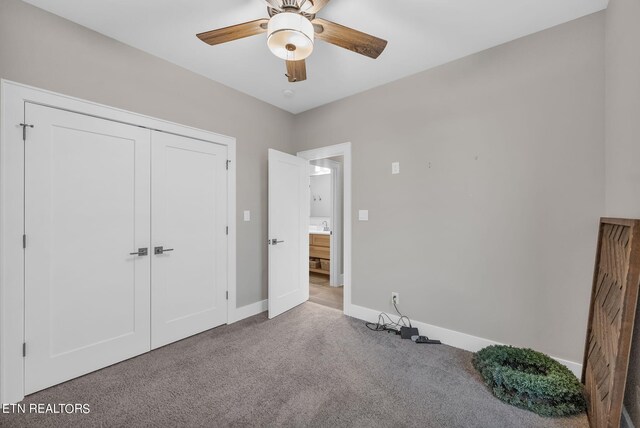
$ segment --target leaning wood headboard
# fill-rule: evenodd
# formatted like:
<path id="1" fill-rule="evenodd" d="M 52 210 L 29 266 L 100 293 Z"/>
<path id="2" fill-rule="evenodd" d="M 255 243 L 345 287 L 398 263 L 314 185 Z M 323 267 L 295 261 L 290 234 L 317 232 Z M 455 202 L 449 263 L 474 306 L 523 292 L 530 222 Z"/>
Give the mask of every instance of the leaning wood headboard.
<path id="1" fill-rule="evenodd" d="M 600 224 L 591 299 L 582 377 L 586 393 L 589 419 L 591 427 L 603 428 L 607 427 L 618 428 L 620 423 L 634 322 L 640 284 L 640 220 L 602 218 Z"/>

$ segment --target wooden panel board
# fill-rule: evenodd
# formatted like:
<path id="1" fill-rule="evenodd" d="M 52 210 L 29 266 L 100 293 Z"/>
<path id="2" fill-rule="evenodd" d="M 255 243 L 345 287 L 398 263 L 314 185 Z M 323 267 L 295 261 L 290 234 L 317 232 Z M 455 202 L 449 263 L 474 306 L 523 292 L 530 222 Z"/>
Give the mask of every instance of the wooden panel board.
<path id="1" fill-rule="evenodd" d="M 640 220 L 635 220 L 602 218 L 600 224 L 585 350 L 582 379 L 585 385 L 590 425 L 597 428 L 620 427 L 620 422 L 629 358 L 640 280 Z"/>

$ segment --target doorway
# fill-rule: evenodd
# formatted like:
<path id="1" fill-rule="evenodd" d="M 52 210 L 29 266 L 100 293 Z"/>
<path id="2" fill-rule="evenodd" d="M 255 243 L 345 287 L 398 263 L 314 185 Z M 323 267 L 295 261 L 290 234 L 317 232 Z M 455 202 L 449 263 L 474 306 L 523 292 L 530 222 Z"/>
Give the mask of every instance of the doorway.
<path id="1" fill-rule="evenodd" d="M 309 239 L 309 301 L 340 310 L 343 310 L 343 241 L 342 237 L 343 223 L 343 179 L 342 175 L 344 156 L 336 156 L 329 158 L 311 160 L 309 167 L 310 196 Z"/>
<path id="2" fill-rule="evenodd" d="M 296 155 L 309 161 L 310 165 L 309 176 L 310 187 L 309 248 L 309 266 L 304 268 L 309 269 L 309 300 L 319 304 L 341 310 L 349 316 L 351 300 L 351 143 L 345 143 L 301 152 Z"/>

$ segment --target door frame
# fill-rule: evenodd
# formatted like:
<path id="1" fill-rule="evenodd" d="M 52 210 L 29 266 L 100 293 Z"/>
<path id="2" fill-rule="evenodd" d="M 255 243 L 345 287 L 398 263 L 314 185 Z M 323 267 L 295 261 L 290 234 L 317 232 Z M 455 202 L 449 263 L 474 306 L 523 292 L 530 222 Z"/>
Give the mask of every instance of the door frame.
<path id="1" fill-rule="evenodd" d="M 310 161 L 328 158 L 338 156 L 343 156 L 343 247 L 344 278 L 343 293 L 343 313 L 351 317 L 353 313 L 351 296 L 352 292 L 352 219 L 351 215 L 352 209 L 352 151 L 350 142 L 343 143 L 299 152 L 296 155 Z"/>
<path id="2" fill-rule="evenodd" d="M 1 78 L 0 83 L 0 403 L 15 403 L 24 399 L 24 362 L 23 358 L 24 328 L 24 257 L 23 244 L 24 222 L 24 171 L 25 165 L 23 135 L 23 129 L 20 125 L 24 120 L 25 102 L 32 103 L 158 131 L 170 133 L 226 146 L 229 163 L 228 170 L 227 196 L 228 236 L 227 289 L 229 293 L 227 304 L 227 324 L 239 320 L 236 305 L 236 142 L 235 138 L 123 110 L 6 80 Z"/>

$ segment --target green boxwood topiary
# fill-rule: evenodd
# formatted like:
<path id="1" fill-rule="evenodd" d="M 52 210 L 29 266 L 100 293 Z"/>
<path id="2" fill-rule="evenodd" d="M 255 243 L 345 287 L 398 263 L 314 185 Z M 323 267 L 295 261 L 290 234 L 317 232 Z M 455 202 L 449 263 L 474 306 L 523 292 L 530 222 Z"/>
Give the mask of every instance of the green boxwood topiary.
<path id="1" fill-rule="evenodd" d="M 483 349 L 473 355 L 473 364 L 496 397 L 510 404 L 527 409 L 543 416 L 566 416 L 580 413 L 585 410 L 586 404 L 583 392 L 583 387 L 576 377 L 568 368 L 546 355 L 533 350 L 500 345 L 494 345 Z"/>

